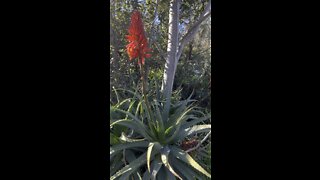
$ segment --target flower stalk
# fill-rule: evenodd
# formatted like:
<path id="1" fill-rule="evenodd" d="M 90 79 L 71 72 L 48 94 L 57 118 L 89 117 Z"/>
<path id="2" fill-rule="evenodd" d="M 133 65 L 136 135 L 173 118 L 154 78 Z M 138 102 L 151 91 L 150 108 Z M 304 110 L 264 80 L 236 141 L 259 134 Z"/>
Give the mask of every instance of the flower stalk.
<path id="1" fill-rule="evenodd" d="M 145 71 L 144 64 L 140 63 L 139 65 L 141 77 L 142 86 L 141 87 L 145 103 L 146 103 L 147 112 L 150 120 L 152 120 L 153 124 L 154 123 L 153 119 L 151 115 L 151 111 L 149 102 L 147 96 L 147 92 L 146 81 L 145 77 L 146 77 Z"/>
<path id="2" fill-rule="evenodd" d="M 134 11 L 132 14 L 131 19 L 131 23 L 129 29 L 129 35 L 126 36 L 129 43 L 126 47 L 127 47 L 127 50 L 130 60 L 137 58 L 138 60 L 138 64 L 140 69 L 141 79 L 142 84 L 141 88 L 146 106 L 149 119 L 155 124 L 151 115 L 151 107 L 148 101 L 147 94 L 146 82 L 145 63 L 145 58 L 151 58 L 151 54 L 147 53 L 151 51 L 152 50 L 148 48 L 148 42 L 146 37 L 142 20 L 141 15 L 139 11 Z M 147 123 L 150 124 L 149 127 L 151 123 Z"/>

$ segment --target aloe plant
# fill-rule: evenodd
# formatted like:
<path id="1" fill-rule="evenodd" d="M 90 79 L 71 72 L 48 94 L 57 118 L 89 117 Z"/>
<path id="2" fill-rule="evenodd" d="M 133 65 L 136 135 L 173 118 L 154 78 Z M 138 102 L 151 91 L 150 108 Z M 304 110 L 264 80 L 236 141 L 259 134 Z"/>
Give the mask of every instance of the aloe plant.
<path id="1" fill-rule="evenodd" d="M 202 113 L 197 107 L 192 104 L 195 100 L 191 100 L 191 94 L 188 99 L 171 104 L 169 116 L 165 120 L 164 109 L 164 103 L 157 99 L 150 103 L 151 109 L 151 114 L 146 108 L 145 98 L 136 92 L 128 91 L 134 94 L 134 98 L 127 99 L 117 105 L 110 107 L 112 113 L 123 114 L 116 119 L 111 119 L 109 128 L 113 129 L 117 126 L 124 127 L 132 131 L 129 133 L 123 132 L 119 135 L 114 137 L 117 141 L 110 146 L 110 158 L 111 162 L 110 171 L 110 179 L 141 179 L 146 180 L 150 179 L 154 180 L 157 179 L 161 180 L 166 179 L 198 179 L 211 178 L 211 174 L 204 169 L 194 158 L 181 148 L 180 143 L 188 137 L 192 136 L 199 133 L 207 133 L 211 131 L 211 124 L 198 124 L 211 118 L 211 115 Z M 126 108 L 123 109 L 124 103 Z"/>

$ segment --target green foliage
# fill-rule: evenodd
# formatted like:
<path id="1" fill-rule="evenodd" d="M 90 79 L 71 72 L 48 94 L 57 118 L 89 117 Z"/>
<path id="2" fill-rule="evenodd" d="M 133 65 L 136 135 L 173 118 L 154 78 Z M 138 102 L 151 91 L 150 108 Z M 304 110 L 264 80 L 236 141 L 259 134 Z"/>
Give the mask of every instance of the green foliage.
<path id="1" fill-rule="evenodd" d="M 140 1 L 136 0 L 110 0 L 110 47 L 106 48 L 110 50 L 110 136 L 110 179 L 180 179 L 206 179 L 211 178 L 210 171 L 211 151 L 210 147 L 211 139 L 209 138 L 195 150 L 187 153 L 182 149 L 182 143 L 194 139 L 201 141 L 211 129 L 210 99 L 211 95 L 211 22 L 210 18 L 202 24 L 194 40 L 184 48 L 176 70 L 173 93 L 171 99 L 171 106 L 168 119 L 164 119 L 164 104 L 160 90 L 162 83 L 168 39 L 169 0 L 160 0 L 158 5 L 155 0 Z M 140 73 L 136 60 L 130 61 L 126 51 L 127 40 L 125 38 L 130 21 L 130 16 L 133 9 L 137 9 L 142 13 L 146 33 L 152 53 L 152 57 L 145 60 L 148 74 L 147 81 L 148 100 L 151 107 L 151 114 L 147 110 L 147 106 L 141 91 Z M 180 7 L 180 19 L 179 40 L 185 34 L 186 30 L 196 21 L 203 10 L 208 0 L 193 1 L 189 0 L 183 0 Z"/>
<path id="2" fill-rule="evenodd" d="M 152 57 L 146 60 L 146 67 L 153 67 L 148 70 L 150 74 L 149 79 L 149 90 L 153 89 L 154 81 L 156 77 L 159 86 L 161 86 L 166 55 L 168 32 L 168 22 L 169 0 L 161 1 L 157 5 L 155 0 L 136 2 L 132 1 L 112 0 L 110 10 L 110 23 L 112 31 L 110 35 L 110 79 L 110 91 L 112 87 L 119 88 L 130 89 L 137 86 L 140 77 L 139 70 L 135 60 L 130 62 L 125 47 L 128 43 L 125 38 L 129 24 L 131 13 L 135 6 L 142 12 L 146 32 L 149 39 L 152 52 Z M 182 98 L 186 98 L 194 89 L 194 99 L 199 100 L 199 105 L 210 110 L 211 87 L 211 53 L 211 18 L 202 24 L 194 40 L 187 45 L 182 54 L 177 67 L 174 84 L 174 90 L 182 88 Z M 194 1 L 187 1 L 182 1 L 181 7 L 180 24 L 186 29 L 196 20 L 202 11 L 208 0 Z M 126 94 L 121 94 L 122 98 L 126 98 L 131 97 Z M 157 18 L 154 16 L 157 9 Z M 115 102 L 114 98 L 111 102 Z M 115 97 L 113 93 L 111 96 Z"/>
<path id="3" fill-rule="evenodd" d="M 131 91 L 134 98 L 127 99 L 111 107 L 112 111 L 122 114 L 117 116 L 120 119 L 111 119 L 110 129 L 114 129 L 116 125 L 132 130 L 132 133 L 122 133 L 118 138 L 120 143 L 114 144 L 110 146 L 110 154 L 111 164 L 115 164 L 115 160 L 123 159 L 120 166 L 111 166 L 118 170 L 112 169 L 114 173 L 112 174 L 110 179 L 124 179 L 128 177 L 140 176 L 144 179 L 168 179 L 177 177 L 179 179 L 188 179 L 193 178 L 204 179 L 203 175 L 207 177 L 212 178 L 209 172 L 204 168 L 190 155 L 180 148 L 180 144 L 183 140 L 195 134 L 211 131 L 211 124 L 199 124 L 211 118 L 210 114 L 201 113 L 198 107 L 191 104 L 195 101 L 190 98 L 184 100 L 175 102 L 172 105 L 170 114 L 168 119 L 163 119 L 163 106 L 161 101 L 155 100 L 151 103 L 152 109 L 150 117 L 146 110 L 146 105 L 141 94 Z M 186 174 L 182 173 L 181 170 L 190 172 L 191 177 L 186 177 Z M 131 162 L 129 162 L 129 155 L 131 158 Z M 178 167 L 178 164 L 184 164 Z"/>

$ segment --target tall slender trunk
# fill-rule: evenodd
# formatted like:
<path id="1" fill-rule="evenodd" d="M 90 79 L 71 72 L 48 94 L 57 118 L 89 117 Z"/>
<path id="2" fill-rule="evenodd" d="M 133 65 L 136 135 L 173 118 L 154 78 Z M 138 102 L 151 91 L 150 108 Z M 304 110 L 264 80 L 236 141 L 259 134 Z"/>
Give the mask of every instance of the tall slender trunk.
<path id="1" fill-rule="evenodd" d="M 169 27 L 167 51 L 167 57 L 165 65 L 164 76 L 163 82 L 162 85 L 162 90 L 164 97 L 166 101 L 165 106 L 165 119 L 167 119 L 170 107 L 170 98 L 171 98 L 174 79 L 175 72 L 176 58 L 178 46 L 178 38 L 179 8 L 179 4 L 180 0 L 170 0 L 169 17 Z"/>
<path id="2" fill-rule="evenodd" d="M 164 112 L 164 117 L 165 121 L 168 118 L 170 106 L 170 98 L 171 98 L 174 79 L 176 69 L 178 61 L 182 53 L 184 46 L 193 39 L 200 27 L 200 24 L 205 20 L 211 15 L 211 0 L 210 0 L 202 13 L 197 21 L 193 23 L 193 25 L 189 28 L 187 32 L 182 38 L 179 44 L 179 31 L 178 27 L 179 19 L 179 7 L 181 0 L 170 0 L 169 17 L 169 25 L 168 29 L 169 29 L 168 39 L 167 52 L 167 56 L 166 60 L 163 80 L 161 90 L 166 101 L 164 109 L 165 113 Z"/>

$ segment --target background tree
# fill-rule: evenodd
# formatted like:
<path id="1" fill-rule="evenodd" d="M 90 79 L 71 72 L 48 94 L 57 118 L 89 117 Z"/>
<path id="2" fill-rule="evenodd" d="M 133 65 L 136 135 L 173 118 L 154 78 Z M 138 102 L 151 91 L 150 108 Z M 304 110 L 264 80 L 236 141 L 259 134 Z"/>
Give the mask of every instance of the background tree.
<path id="1" fill-rule="evenodd" d="M 143 1 L 119 0 L 110 0 L 110 6 L 110 87 L 130 89 L 135 88 L 139 79 L 139 69 L 136 63 L 129 62 L 129 58 L 125 51 L 125 47 L 127 43 L 125 36 L 128 31 L 130 15 L 134 9 L 138 9 L 143 15 L 144 23 L 150 47 L 153 51 L 152 58 L 146 61 L 149 73 L 149 79 L 153 81 L 158 81 L 159 86 L 162 82 L 162 89 L 164 92 L 164 98 L 170 99 L 173 90 L 184 89 L 181 94 L 181 98 L 185 98 L 190 94 L 192 90 L 195 90 L 195 99 L 201 100 L 204 107 L 208 107 L 210 96 L 209 84 L 211 75 L 211 20 L 210 16 L 211 10 L 211 1 L 205 0 L 199 0 L 195 1 L 187 0 L 170 0 L 147 0 Z M 177 19 L 173 33 L 177 34 L 177 36 L 170 36 L 169 28 L 173 26 L 169 22 L 170 16 L 168 14 L 174 10 L 178 12 L 171 19 Z M 175 38 L 175 57 L 173 54 L 172 41 L 168 38 Z M 176 9 L 172 8 L 174 4 L 177 4 Z M 115 96 L 111 95 L 113 101 Z"/>

